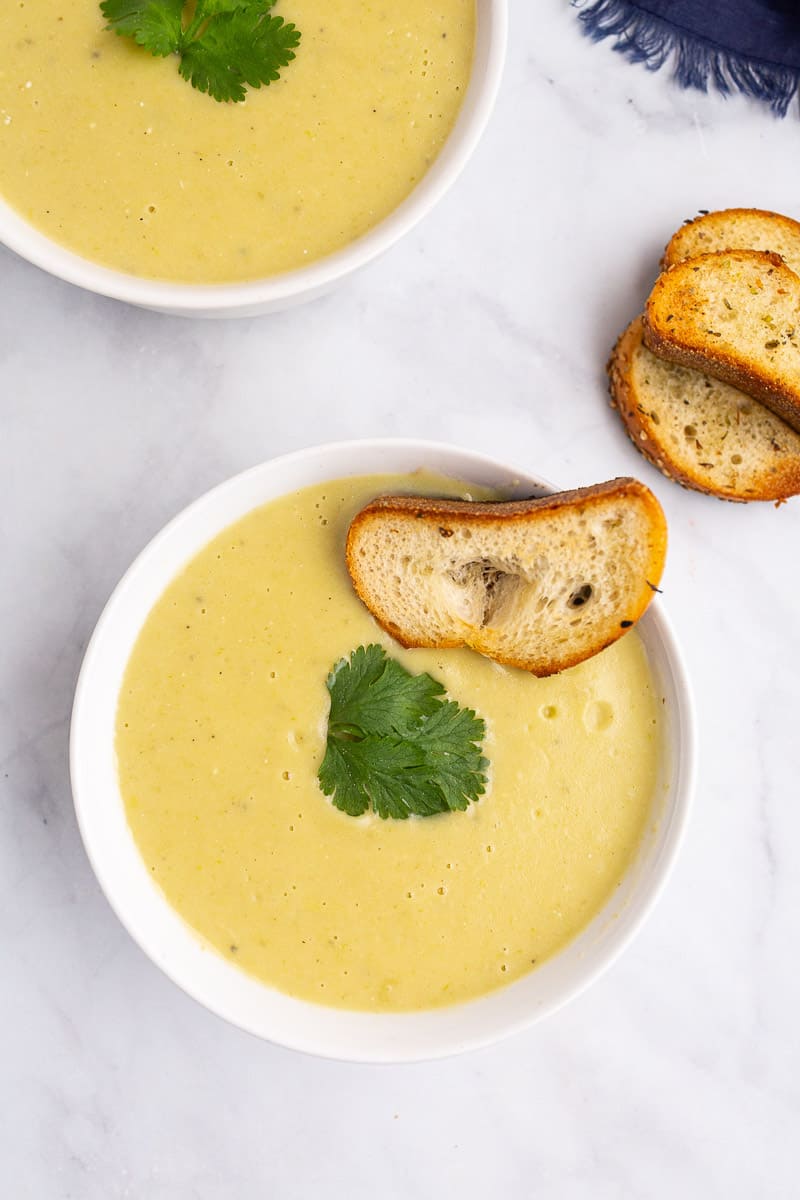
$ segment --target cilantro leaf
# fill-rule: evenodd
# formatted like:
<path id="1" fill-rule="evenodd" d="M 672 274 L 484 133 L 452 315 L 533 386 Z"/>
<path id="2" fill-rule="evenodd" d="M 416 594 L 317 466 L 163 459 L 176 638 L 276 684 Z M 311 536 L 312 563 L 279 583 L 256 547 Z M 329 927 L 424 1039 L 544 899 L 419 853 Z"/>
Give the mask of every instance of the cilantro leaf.
<path id="1" fill-rule="evenodd" d="M 333 804 L 351 815 L 360 815 L 371 807 L 383 817 L 406 818 L 412 810 L 411 793 L 419 790 L 419 770 L 423 763 L 423 756 L 412 743 L 389 737 L 369 736 L 359 741 L 330 742 L 319 773 L 320 781 L 326 794 L 333 795 Z M 406 791 L 397 787 L 398 777 L 408 775 L 413 785 Z"/>
<path id="2" fill-rule="evenodd" d="M 293 48 L 299 44 L 300 36 L 293 24 L 286 24 L 282 17 L 265 15 L 261 6 L 256 4 L 221 13 L 209 24 L 201 37 L 188 43 L 183 50 L 179 68 L 180 74 L 202 92 L 206 92 L 219 101 L 242 101 L 245 97 L 245 84 L 257 89 L 279 79 L 281 67 L 286 66 L 295 56 Z"/>
<path id="3" fill-rule="evenodd" d="M 263 12 L 269 11 L 278 0 L 260 0 L 260 4 L 255 0 L 202 0 L 202 13 L 204 18 L 223 13 L 235 11 L 256 6 Z"/>
<path id="4" fill-rule="evenodd" d="M 178 50 L 182 35 L 182 17 L 185 0 L 104 0 L 100 7 L 108 22 L 106 29 L 112 29 L 120 35 L 132 38 L 137 44 L 146 48 L 155 56 L 164 57 Z"/>
<path id="5" fill-rule="evenodd" d="M 301 35 L 294 25 L 269 14 L 277 0 L 198 0 L 193 9 L 183 0 L 102 0 L 100 7 L 107 21 L 106 29 L 130 38 L 156 56 L 178 55 L 180 75 L 196 88 L 217 100 L 239 102 L 245 99 L 247 86 L 258 88 L 279 80 L 281 69 L 293 60 Z"/>
<path id="6" fill-rule="evenodd" d="M 412 675 L 395 660 L 387 658 L 380 646 L 357 647 L 348 660 L 342 659 L 334 668 L 326 682 L 331 695 L 330 723 L 336 726 L 354 726 L 363 733 L 388 734 L 392 732 L 404 733 L 414 726 L 422 716 L 431 716 L 441 704 L 439 698 L 444 692 L 443 686 L 428 674 Z"/>
<path id="7" fill-rule="evenodd" d="M 409 815 L 428 816 L 447 811 L 463 810 L 485 792 L 488 763 L 480 751 L 486 724 L 470 709 L 462 708 L 454 701 L 441 699 L 446 689 L 428 674 L 413 675 L 387 656 L 381 646 L 361 646 L 336 664 L 326 680 L 331 699 L 326 752 L 318 774 L 320 786 L 336 807 L 356 817 L 371 808 L 382 818 L 406 819 Z"/>
<path id="8" fill-rule="evenodd" d="M 483 793 L 489 762 L 482 756 L 480 745 L 485 733 L 485 724 L 471 709 L 463 709 L 455 701 L 448 701 L 439 705 L 437 712 L 423 723 L 419 733 L 419 743 L 424 752 L 427 768 L 436 774 L 438 786 L 449 810 L 463 810 Z"/>

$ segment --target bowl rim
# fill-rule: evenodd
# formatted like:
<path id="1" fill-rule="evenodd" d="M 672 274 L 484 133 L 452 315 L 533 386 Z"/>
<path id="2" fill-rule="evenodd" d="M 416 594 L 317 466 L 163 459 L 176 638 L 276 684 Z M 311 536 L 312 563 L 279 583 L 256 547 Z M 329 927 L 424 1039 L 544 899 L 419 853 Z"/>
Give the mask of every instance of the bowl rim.
<path id="1" fill-rule="evenodd" d="M 647 866 L 644 892 L 622 916 L 606 914 L 609 938 L 587 969 L 572 971 L 576 978 L 512 1019 L 493 1019 L 493 1002 L 548 972 L 588 934 L 611 905 L 611 900 L 579 935 L 534 971 L 484 997 L 450 1006 L 411 1013 L 378 1014 L 329 1008 L 290 997 L 254 979 L 213 950 L 214 969 L 235 977 L 234 989 L 254 988 L 290 1018 L 282 1027 L 265 1029 L 263 1022 L 244 1015 L 242 999 L 224 1003 L 203 994 L 203 987 L 184 965 L 176 968 L 151 928 L 145 933 L 136 908 L 125 896 L 97 832 L 97 805 L 92 809 L 89 761 L 96 747 L 87 724 L 95 676 L 114 637 L 119 608 L 133 582 L 153 568 L 157 577 L 156 598 L 189 560 L 220 531 L 255 507 L 298 489 L 343 475 L 334 464 L 339 460 L 363 459 L 363 466 L 343 472 L 352 475 L 413 469 L 411 463 L 452 474 L 453 463 L 463 471 L 501 473 L 529 490 L 552 491 L 552 486 L 540 477 L 490 456 L 446 443 L 412 438 L 375 438 L 316 444 L 267 460 L 227 479 L 198 497 L 162 527 L 133 560 L 108 599 L 86 649 L 75 692 L 70 729 L 70 771 L 77 822 L 92 869 L 112 909 L 140 949 L 178 986 L 198 1003 L 240 1029 L 278 1045 L 334 1060 L 383 1064 L 432 1060 L 486 1046 L 532 1025 L 566 1005 L 609 969 L 631 942 L 661 896 L 685 835 L 694 789 L 696 765 L 694 704 L 680 649 L 656 596 L 639 624 L 655 628 L 671 677 L 676 707 L 666 715 L 675 724 L 670 736 L 674 750 L 664 749 L 673 769 L 662 814 L 663 840 Z M 210 521 L 203 543 L 159 566 L 158 557 L 173 538 L 239 490 L 285 473 L 298 475 L 294 483 L 240 509 L 239 515 Z M 127 837 L 162 919 L 177 922 L 187 943 L 208 956 L 200 935 L 183 922 L 148 874 L 124 815 L 124 803 L 117 788 L 115 803 L 127 828 Z M 130 627 L 119 635 L 128 647 L 125 662 L 153 602 Z M 458 1018 L 469 1012 L 478 1024 L 465 1033 Z M 405 459 L 407 466 L 384 466 L 379 459 Z M 626 873 L 623 882 L 635 874 L 635 864 Z"/>
<path id="2" fill-rule="evenodd" d="M 299 268 L 258 279 L 227 283 L 185 283 L 134 275 L 97 263 L 67 248 L 40 231 L 0 196 L 0 242 L 20 257 L 57 278 L 106 297 L 162 311 L 198 315 L 211 312 L 234 315 L 237 310 L 288 306 L 321 294 L 380 255 L 412 229 L 439 202 L 464 169 L 481 138 L 492 111 L 502 77 L 508 33 L 508 0 L 478 0 L 475 53 L 468 86 L 453 129 L 429 170 L 401 204 L 359 238 L 336 251 Z"/>

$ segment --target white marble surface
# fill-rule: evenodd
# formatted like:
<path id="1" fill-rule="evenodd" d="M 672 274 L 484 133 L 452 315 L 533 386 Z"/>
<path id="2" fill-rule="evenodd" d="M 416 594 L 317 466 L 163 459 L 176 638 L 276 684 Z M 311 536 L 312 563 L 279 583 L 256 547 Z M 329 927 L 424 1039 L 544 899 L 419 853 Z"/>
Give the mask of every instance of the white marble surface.
<path id="1" fill-rule="evenodd" d="M 417 232 L 338 295 L 282 316 L 226 324 L 167 319 L 79 293 L 0 250 L 0 370 L 3 581 L 1 606 L 0 1019 L 2 1192 L 12 1200 L 227 1200 L 401 1197 L 718 1198 L 798 1196 L 793 1140 L 800 1115 L 797 1024 L 800 824 L 797 777 L 800 499 L 783 507 L 726 505 L 678 490 L 638 459 L 605 402 L 603 364 L 613 338 L 641 303 L 666 236 L 698 208 L 750 203 L 797 213 L 798 115 L 779 123 L 752 103 L 684 92 L 579 36 L 575 16 L 561 0 L 516 5 L 507 73 L 495 118 L 471 167 L 443 205 Z M 373 1069 L 321 1062 L 259 1043 L 196 1007 L 144 958 L 109 911 L 84 857 L 72 812 L 67 767 L 67 720 L 82 651 L 104 601 L 127 563 L 167 518 L 204 489 L 256 461 L 317 440 L 393 433 L 431 436 L 494 452 L 569 486 L 635 472 L 655 488 L 667 511 L 672 537 L 664 600 L 682 641 L 699 706 L 701 757 L 696 809 L 681 859 L 658 909 L 632 948 L 602 981 L 555 1018 L 490 1050 L 434 1065 Z"/>

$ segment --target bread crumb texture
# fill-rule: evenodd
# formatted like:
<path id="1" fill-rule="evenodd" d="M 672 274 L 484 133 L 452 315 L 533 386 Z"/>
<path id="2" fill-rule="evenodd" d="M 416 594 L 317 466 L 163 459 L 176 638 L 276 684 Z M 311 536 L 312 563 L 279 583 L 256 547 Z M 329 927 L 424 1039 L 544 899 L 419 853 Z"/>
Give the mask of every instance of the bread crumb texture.
<path id="1" fill-rule="evenodd" d="M 427 501 L 393 497 L 379 499 L 355 517 L 348 536 L 347 563 L 357 592 L 381 625 L 405 646 L 469 646 L 499 661 L 547 676 L 597 653 L 631 627 L 645 610 L 662 573 L 666 544 L 666 527 L 661 507 L 646 487 L 628 478 L 535 501 L 480 504 Z"/>
<path id="2" fill-rule="evenodd" d="M 642 342 L 642 318 L 636 318 L 617 342 L 609 367 L 612 399 L 634 444 L 666 475 L 693 489 L 711 493 L 730 500 L 781 500 L 800 492 L 800 435 L 763 405 L 731 385 L 697 371 L 657 358 Z"/>
<path id="3" fill-rule="evenodd" d="M 800 223 L 786 216 L 763 210 L 740 208 L 734 208 L 707 213 L 685 223 L 674 235 L 665 249 L 662 266 L 667 268 L 679 262 L 705 253 L 743 249 L 755 250 L 779 254 L 795 273 L 800 275 Z"/>
<path id="4" fill-rule="evenodd" d="M 744 250 L 705 254 L 672 267 L 658 278 L 647 302 L 643 329 L 645 345 L 660 357 L 713 375 L 759 399 L 795 428 L 800 430 L 800 279 L 776 255 Z"/>

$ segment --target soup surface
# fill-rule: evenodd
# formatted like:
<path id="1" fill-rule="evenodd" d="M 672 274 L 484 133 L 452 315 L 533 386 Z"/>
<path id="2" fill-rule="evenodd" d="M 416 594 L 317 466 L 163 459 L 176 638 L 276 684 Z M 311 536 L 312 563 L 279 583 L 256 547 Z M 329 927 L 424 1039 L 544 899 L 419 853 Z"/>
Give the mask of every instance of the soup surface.
<path id="1" fill-rule="evenodd" d="M 614 893 L 653 817 L 653 797 L 661 744 L 659 709 L 642 644 L 634 631 L 597 657 L 559 676 L 541 680 L 466 651 L 403 650 L 381 631 L 351 589 L 342 554 L 347 527 L 356 510 L 381 491 L 454 492 L 428 476 L 354 478 L 312 487 L 255 510 L 212 541 L 169 586 L 144 624 L 127 668 L 116 717 L 119 777 L 130 825 L 144 860 L 173 907 L 218 951 L 255 976 L 291 994 L 334 1006 L 381 1011 L 429 1008 L 476 997 L 524 974 L 573 939 Z M 444 683 L 453 699 L 476 709 L 487 723 L 484 750 L 491 763 L 490 788 L 467 812 L 396 821 L 345 816 L 321 793 L 315 777 L 324 752 L 328 702 L 325 679 L 333 663 L 359 645 L 376 641 L 412 671 L 428 671 Z"/>
<path id="2" fill-rule="evenodd" d="M 295 268 L 345 246 L 384 218 L 409 194 L 435 158 L 454 124 L 470 76 L 475 32 L 475 0 L 375 0 L 280 0 L 276 12 L 303 32 L 297 56 L 274 85 L 249 93 L 242 104 L 219 104 L 179 78 L 176 58 L 156 59 L 127 39 L 106 31 L 97 0 L 6 0 L 0 8 L 0 195 L 51 238 L 93 260 L 138 275 L 193 282 L 219 282 L 251 279 Z"/>

